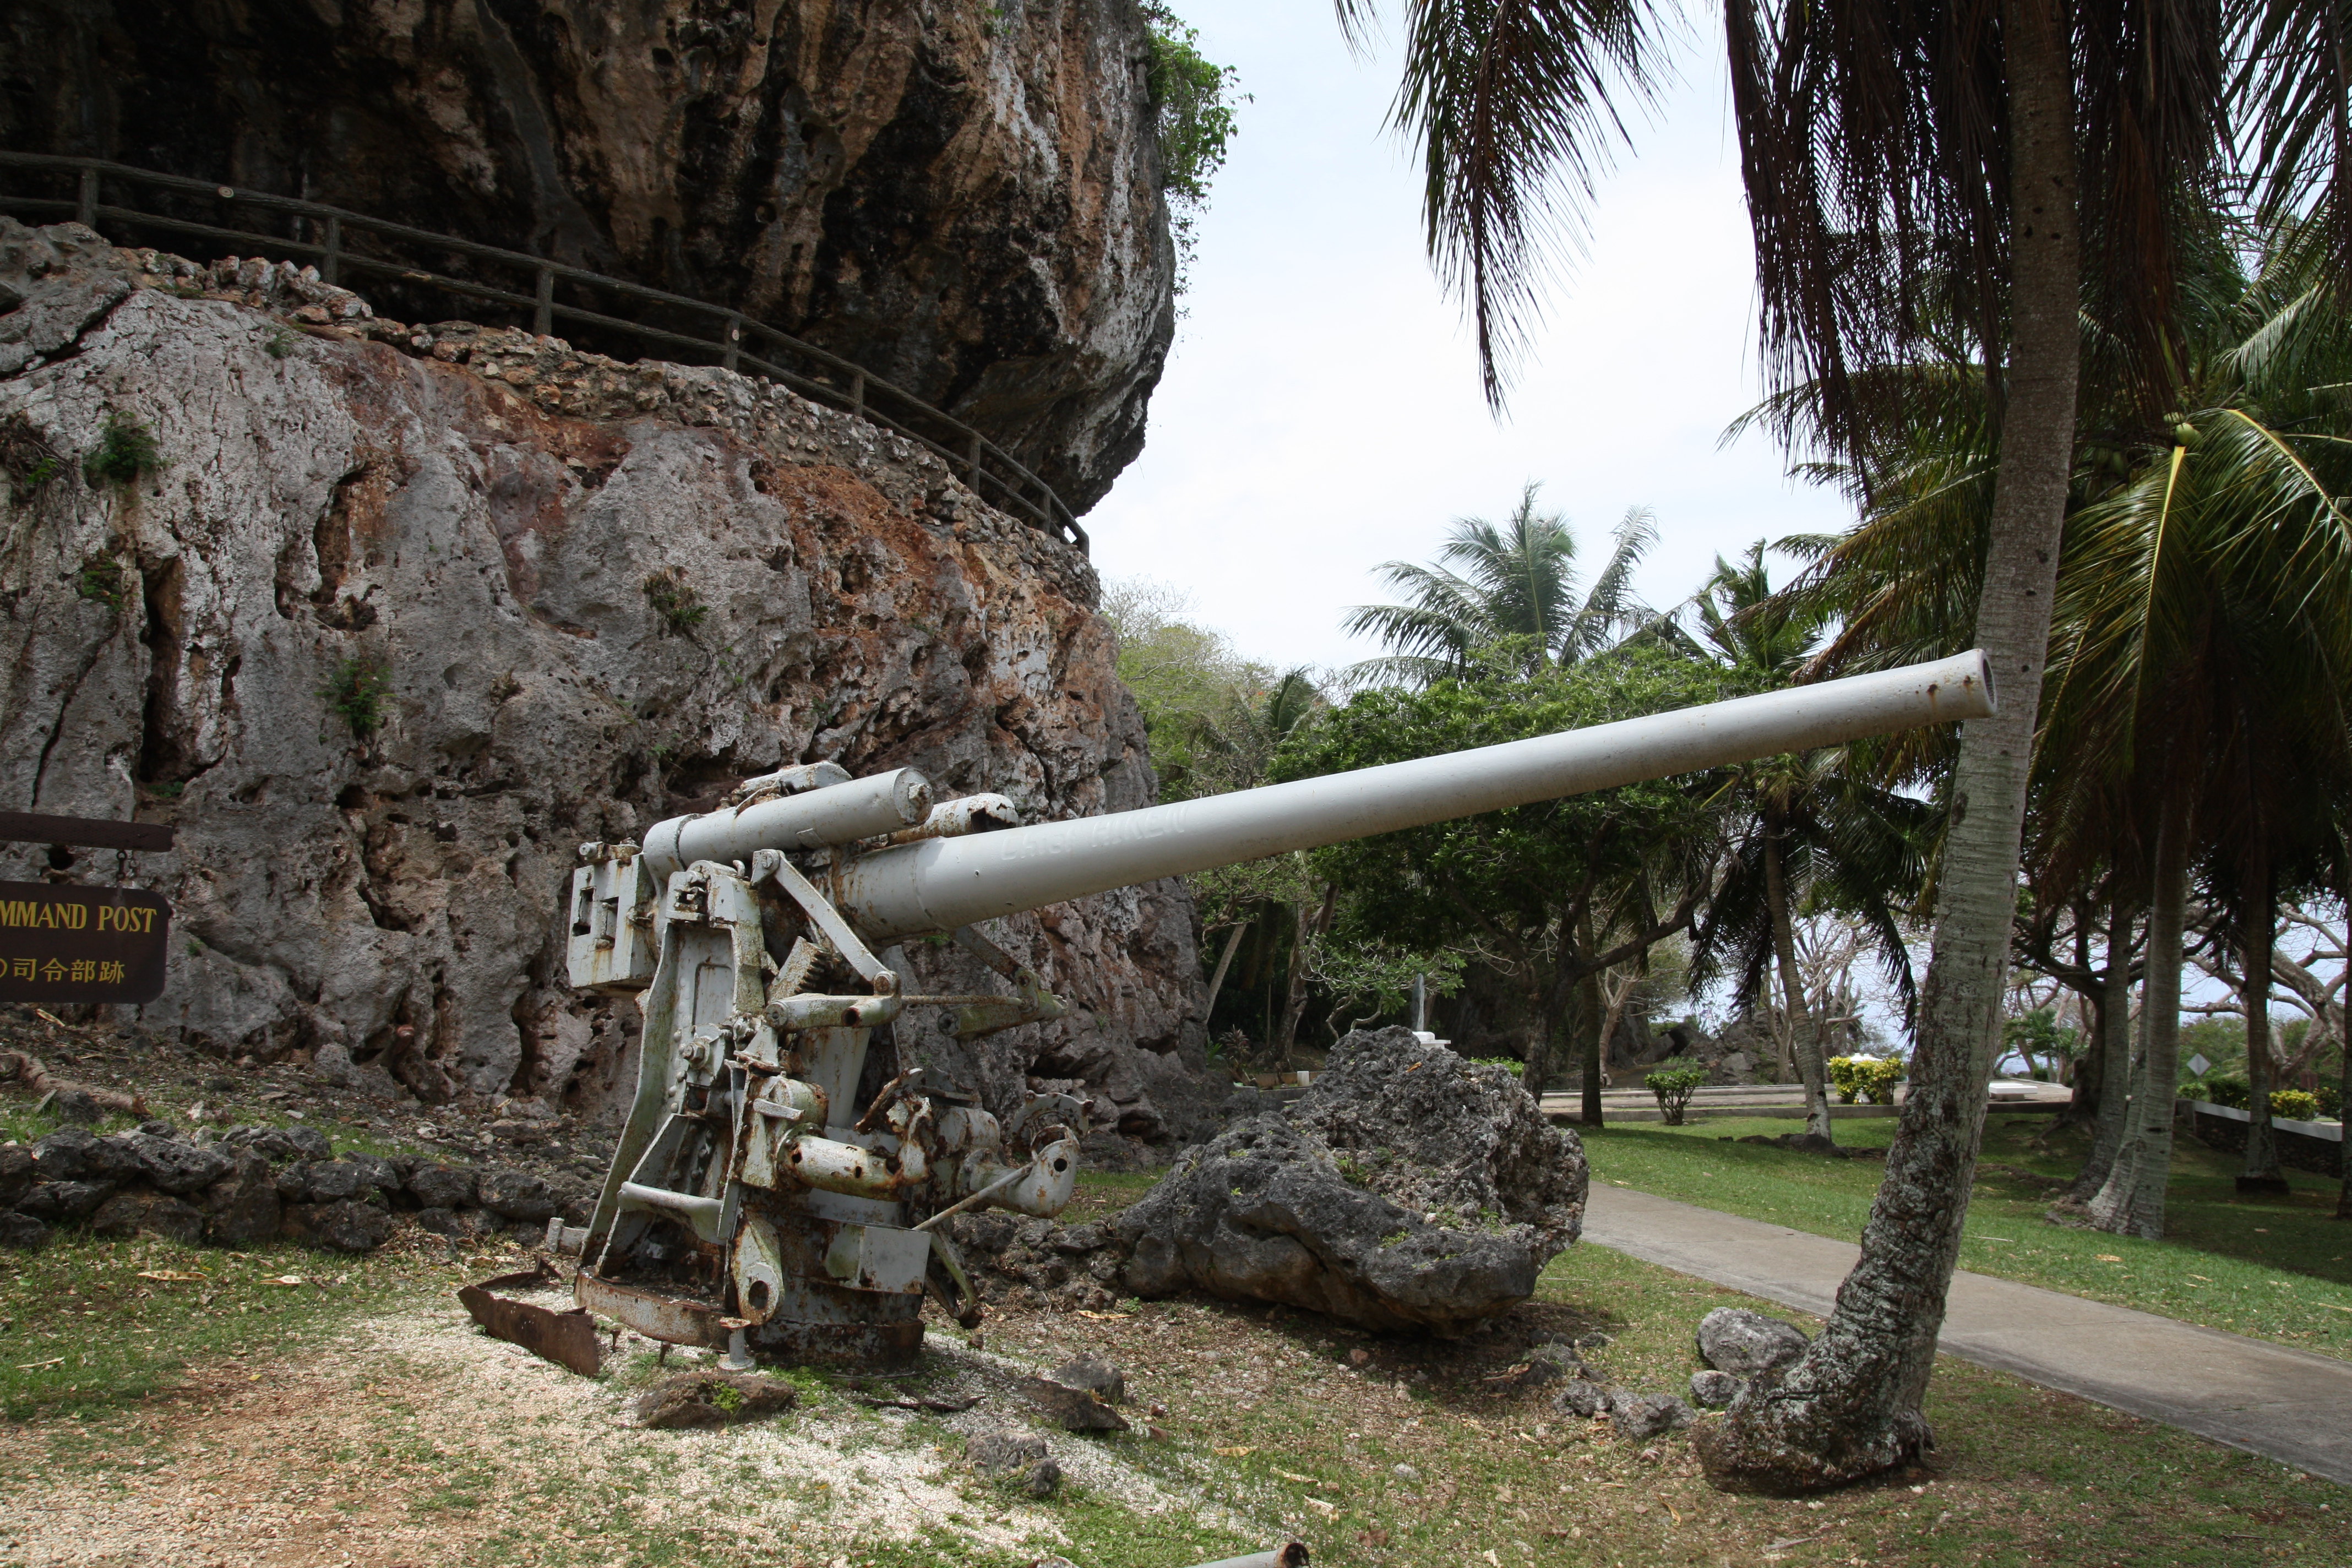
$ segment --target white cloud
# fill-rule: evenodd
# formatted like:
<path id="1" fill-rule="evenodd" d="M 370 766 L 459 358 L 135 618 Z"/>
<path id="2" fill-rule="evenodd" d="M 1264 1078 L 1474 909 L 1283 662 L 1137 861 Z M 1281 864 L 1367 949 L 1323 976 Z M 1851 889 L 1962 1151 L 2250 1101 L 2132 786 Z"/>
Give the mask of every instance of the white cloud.
<path id="1" fill-rule="evenodd" d="M 1592 245 L 1559 286 L 1501 424 L 1485 411 L 1471 340 L 1421 249 L 1417 176 L 1398 140 L 1381 129 L 1397 74 L 1392 50 L 1363 64 L 1349 58 L 1327 6 L 1181 0 L 1210 58 L 1240 67 L 1242 89 L 1254 94 L 1202 223 L 1187 321 L 1151 409 L 1148 448 L 1086 521 L 1105 574 L 1157 576 L 1192 594 L 1202 620 L 1229 632 L 1245 653 L 1276 662 L 1345 663 L 1372 651 L 1339 630 L 1345 606 L 1384 597 L 1371 569 L 1386 559 L 1428 560 L 1452 517 L 1506 514 L 1527 479 L 1541 480 L 1547 505 L 1567 511 L 1596 559 L 1628 506 L 1652 506 L 1664 536 L 1639 584 L 1653 602 L 1674 603 L 1692 589 L 1716 552 L 1733 553 L 1755 539 L 1843 524 L 1836 498 L 1790 484 L 1778 452 L 1758 436 L 1718 450 L 1721 431 L 1757 398 L 1752 257 L 1720 72 L 1700 37 L 1686 51 L 1688 77 L 1599 193 Z"/>

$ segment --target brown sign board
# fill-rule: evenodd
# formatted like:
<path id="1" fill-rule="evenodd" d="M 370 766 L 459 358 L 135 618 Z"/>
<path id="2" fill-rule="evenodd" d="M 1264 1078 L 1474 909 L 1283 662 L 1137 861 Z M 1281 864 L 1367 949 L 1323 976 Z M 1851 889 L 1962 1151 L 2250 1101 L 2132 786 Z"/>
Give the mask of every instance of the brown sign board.
<path id="1" fill-rule="evenodd" d="M 168 825 L 75 817 L 40 814 L 0 811 L 0 842 L 32 842 L 144 852 L 166 852 L 173 847 L 174 830 Z"/>
<path id="2" fill-rule="evenodd" d="M 154 1000 L 165 987 L 170 908 L 161 895 L 137 889 L 0 881 L 0 1003 L 36 1004 L 120 1003 L 134 1005 Z"/>

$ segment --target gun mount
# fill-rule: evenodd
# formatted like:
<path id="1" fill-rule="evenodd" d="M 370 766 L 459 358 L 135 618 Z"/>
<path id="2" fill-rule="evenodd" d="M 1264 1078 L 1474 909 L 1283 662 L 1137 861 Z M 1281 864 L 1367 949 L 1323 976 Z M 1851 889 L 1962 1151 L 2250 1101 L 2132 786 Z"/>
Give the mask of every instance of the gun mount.
<path id="1" fill-rule="evenodd" d="M 753 1349 L 789 1358 L 901 1363 L 919 1351 L 926 1291 L 960 1324 L 977 1325 L 980 1300 L 940 1222 L 976 1205 L 1051 1217 L 1071 1198 L 1087 1109 L 1069 1096 L 1031 1094 L 1003 1121 L 905 1070 L 860 1100 L 871 1034 L 911 1007 L 940 1009 L 947 1032 L 962 1039 L 1062 1016 L 1062 1004 L 979 929 L 980 921 L 1118 887 L 1511 806 L 1994 711 L 1992 679 L 1981 653 L 1514 742 L 1098 817 L 1021 826 L 1009 801 L 984 794 L 934 805 L 928 782 L 909 768 L 856 780 L 830 762 L 747 779 L 722 810 L 657 823 L 641 846 L 587 844 L 572 882 L 568 964 L 575 988 L 638 995 L 644 1021 L 638 1085 L 583 1244 L 577 1301 L 659 1341 L 723 1348 L 739 1366 Z M 946 934 L 1004 978 L 1010 994 L 912 996 L 889 942 Z"/>

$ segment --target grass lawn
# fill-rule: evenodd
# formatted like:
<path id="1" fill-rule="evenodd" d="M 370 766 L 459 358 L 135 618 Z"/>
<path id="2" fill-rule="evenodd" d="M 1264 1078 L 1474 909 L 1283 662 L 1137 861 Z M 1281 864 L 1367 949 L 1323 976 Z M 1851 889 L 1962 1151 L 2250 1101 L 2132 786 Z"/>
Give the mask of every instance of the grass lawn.
<path id="1" fill-rule="evenodd" d="M 1679 1388 L 1695 1367 L 1693 1327 L 1714 1306 L 1763 1302 L 1597 1247 L 1574 1247 L 1546 1270 L 1536 1300 L 1464 1341 L 1362 1334 L 1312 1315 L 1193 1299 L 1129 1305 L 1113 1315 L 1000 1312 L 987 1327 L 987 1354 L 1013 1365 L 1048 1366 L 1084 1348 L 1128 1370 L 1133 1433 L 1051 1439 L 1074 1476 L 1058 1499 L 1036 1503 L 972 1477 L 953 1460 L 966 1439 L 934 1418 L 866 1410 L 844 1379 L 795 1371 L 803 1403 L 777 1420 L 720 1434 L 641 1432 L 615 1421 L 619 1401 L 656 1372 L 643 1352 L 588 1381 L 467 1331 L 446 1289 L 473 1261 L 394 1249 L 324 1269 L 315 1258 L 191 1252 L 69 1236 L 0 1274 L 7 1330 L 8 1362 L 72 1359 L 16 1375 L 0 1464 L 25 1479 L 20 1523 L 0 1522 L 0 1564 L 98 1562 L 124 1541 L 176 1538 L 232 1561 L 279 1561 L 311 1548 L 374 1566 L 431 1561 L 552 1565 L 758 1564 L 789 1568 L 1023 1568 L 1051 1552 L 1086 1568 L 1171 1568 L 1297 1536 L 1334 1568 L 1423 1568 L 1429 1564 L 1948 1564 L 2340 1563 L 2345 1489 L 2002 1375 L 1948 1360 L 1928 1400 L 1940 1447 L 1921 1468 L 1819 1500 L 1727 1497 L 1706 1487 L 1682 1436 L 1643 1445 L 1549 1410 L 1549 1388 L 1523 1384 L 1524 1346 L 1538 1333 L 1608 1336 L 1587 1358 L 1611 1381 L 1642 1390 Z M 1145 1184 L 1115 1176 L 1086 1182 L 1088 1205 L 1114 1211 Z M 971 1362 L 955 1331 L 934 1324 L 934 1374 Z M 918 1513 L 913 1534 L 872 1522 Z M 1018 1421 L 1020 1405 L 999 1395 L 987 1408 Z M 273 1268 L 326 1281 L 279 1287 Z M 129 1281 L 203 1269 L 208 1279 Z"/>
<path id="2" fill-rule="evenodd" d="M 1960 1257 L 1962 1268 L 2352 1360 L 2352 1225 L 2334 1220 L 2335 1181 L 2292 1171 L 2293 1194 L 2283 1199 L 2241 1198 L 2232 1183 L 2242 1159 L 2184 1139 L 2176 1143 L 2165 1240 L 2149 1242 L 2051 1224 L 2044 1212 L 2080 1165 L 2088 1134 L 2053 1131 L 2046 1117 L 1994 1116 L 1990 1121 Z M 1583 1132 L 1594 1179 L 1844 1240 L 1857 1240 L 1884 1171 L 1872 1160 L 1842 1161 L 1729 1139 L 1792 1131 L 1790 1121 L 1725 1117 L 1676 1128 L 1633 1122 Z M 1838 1121 L 1837 1138 L 1850 1147 L 1884 1150 L 1895 1127 L 1893 1119 Z"/>

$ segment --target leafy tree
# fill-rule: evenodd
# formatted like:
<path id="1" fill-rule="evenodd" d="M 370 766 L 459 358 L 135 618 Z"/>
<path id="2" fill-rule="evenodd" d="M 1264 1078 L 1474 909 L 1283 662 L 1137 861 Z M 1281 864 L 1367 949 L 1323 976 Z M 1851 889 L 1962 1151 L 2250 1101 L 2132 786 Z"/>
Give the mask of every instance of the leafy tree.
<path id="1" fill-rule="evenodd" d="M 2172 1124 L 2160 1108 L 2180 1057 L 2178 1008 L 2189 888 L 2200 879 L 2219 906 L 2242 972 L 2263 973 L 2281 890 L 2340 885 L 2347 733 L 2344 671 L 2352 654 L 2352 532 L 2338 498 L 2352 489 L 2352 423 L 2339 388 L 2352 376 L 2352 333 L 2307 225 L 2255 234 L 2251 251 L 2216 240 L 2183 248 L 2167 407 L 2132 379 L 2108 302 L 2086 300 L 2082 411 L 2035 769 L 2026 862 L 2036 896 L 2019 946 L 2035 967 L 2101 991 L 2100 1131 L 2081 1179 L 2094 1223 L 2120 1231 L 2160 1235 Z M 1913 387 L 1911 419 L 1837 474 L 1864 505 L 1864 523 L 1829 551 L 1817 571 L 1844 626 L 1827 662 L 1872 663 L 1965 646 L 1990 534 L 2001 447 L 1990 383 L 1977 363 L 1951 359 L 1886 374 Z M 2126 1104 L 2123 1037 L 2136 908 L 2148 911 L 2141 1073 Z M 2071 918 L 2081 947 L 2074 964 L 2051 962 L 2048 931 Z M 2247 1152 L 2257 1183 L 2275 1173 L 2260 1114 Z M 2088 927 L 2123 961 L 2090 963 Z M 2095 923 L 2084 900 L 2107 907 Z"/>
<path id="2" fill-rule="evenodd" d="M 1524 1081 L 1539 1095 L 1560 1059 L 1563 1026 L 1577 991 L 1611 967 L 1627 963 L 1687 924 L 1712 887 L 1716 823 L 1707 799 L 1721 781 L 1710 774 L 1641 784 L 1380 836 L 1313 851 L 1315 872 L 1338 889 L 1334 929 L 1350 938 L 1418 952 L 1466 951 L 1513 977 L 1538 1024 Z M 1528 648 L 1506 643 L 1473 665 L 1472 676 L 1416 689 L 1362 690 L 1291 742 L 1276 772 L 1290 778 L 1333 773 L 1512 741 L 1713 700 L 1727 693 L 1724 672 L 1658 647 L 1626 650 L 1564 668 L 1539 661 L 1530 675 Z"/>
<path id="3" fill-rule="evenodd" d="M 1434 567 L 1391 561 L 1380 567 L 1390 586 L 1406 596 L 1406 604 L 1356 606 L 1342 623 L 1349 632 L 1370 637 L 1391 649 L 1387 657 L 1360 663 L 1349 672 L 1355 679 L 1419 684 L 1465 677 L 1483 652 L 1509 638 L 1522 649 L 1528 669 L 1574 663 L 1614 644 L 1650 617 L 1631 590 L 1631 574 L 1656 538 L 1655 520 L 1646 509 L 1630 509 L 1615 532 L 1612 552 L 1580 599 L 1575 565 L 1579 545 L 1563 515 L 1537 511 L 1538 484 L 1528 483 L 1508 521 L 1499 526 L 1477 517 L 1456 519 Z"/>
<path id="4" fill-rule="evenodd" d="M 1144 7 L 1150 42 L 1146 83 L 1153 112 L 1162 193 L 1167 202 L 1179 258 L 1178 290 L 1181 292 L 1196 247 L 1198 219 L 1206 208 L 1211 181 L 1223 164 L 1237 125 L 1235 104 L 1247 99 L 1237 91 L 1238 70 L 1214 64 L 1199 50 L 1197 30 L 1184 24 L 1165 5 L 1154 0 Z"/>
<path id="5" fill-rule="evenodd" d="M 1837 747 L 1757 760 L 1727 770 L 1723 803 L 1735 826 L 1724 879 L 1695 935 L 1695 952 L 1702 977 L 1726 973 L 1735 980 L 1734 1006 L 1749 1009 L 1765 991 L 1767 973 L 1777 971 L 1806 1105 L 1809 1133 L 1833 1138 L 1821 1020 L 1811 1016 L 1797 955 L 1796 919 L 1811 909 L 1852 914 L 1868 931 L 1885 973 L 1909 1006 L 1913 985 L 1903 906 L 1924 879 L 1923 848 L 1933 814 L 1925 803 L 1874 781 L 1871 767 L 1853 765 L 1853 748 Z M 1822 616 L 1772 592 L 1759 541 L 1737 567 L 1719 558 L 1696 605 L 1702 648 L 1727 665 L 1744 688 L 1759 690 L 1791 684 L 1820 644 Z"/>
<path id="6" fill-rule="evenodd" d="M 2120 0 L 1966 0 L 1897 8 L 1855 0 L 1726 0 L 1731 98 L 1757 248 L 1766 364 L 1780 387 L 1805 386 L 1838 448 L 1859 450 L 1901 405 L 1884 397 L 1878 373 L 1967 343 L 1990 373 L 1993 416 L 2004 435 L 1988 528 L 1975 628 L 2001 684 L 2002 712 L 1968 725 L 1954 760 L 1934 939 L 1909 1097 L 1859 1261 L 1823 1335 L 1769 1391 L 1751 1390 L 1700 1446 L 1721 1483 L 1801 1489 L 1840 1484 L 1910 1458 L 1929 1438 L 1920 1407 L 1966 1205 L 2000 1012 L 2052 600 L 2074 453 L 2081 312 L 2087 296 L 2107 302 L 2115 354 L 2146 409 L 2167 408 L 2176 371 L 2174 287 L 2186 196 L 2214 184 L 2224 151 L 2242 150 L 2272 217 L 2317 203 L 2334 258 L 2352 261 L 2352 75 L 2344 68 L 2342 0 L 2231 0 L 2229 5 L 2151 6 Z M 1471 314 L 1490 398 L 1498 403 L 1542 274 L 1591 190 L 1593 172 L 1664 74 L 1658 54 L 1677 14 L 1656 3 L 1454 5 L 1449 0 L 1404 0 L 1405 68 L 1395 116 L 1420 145 L 1428 247 Z M 1370 26 L 1374 0 L 1336 0 L 1349 30 Z"/>

